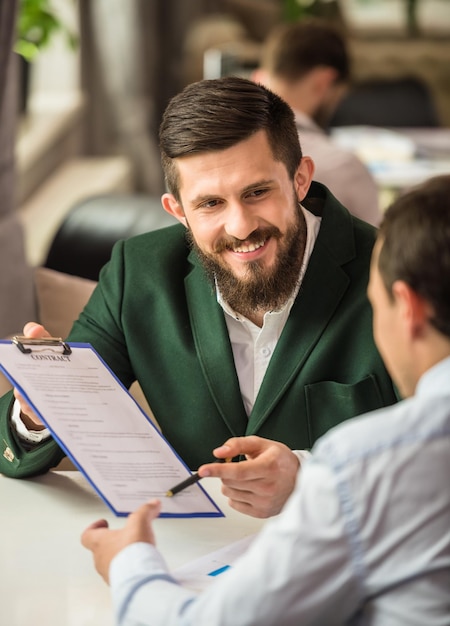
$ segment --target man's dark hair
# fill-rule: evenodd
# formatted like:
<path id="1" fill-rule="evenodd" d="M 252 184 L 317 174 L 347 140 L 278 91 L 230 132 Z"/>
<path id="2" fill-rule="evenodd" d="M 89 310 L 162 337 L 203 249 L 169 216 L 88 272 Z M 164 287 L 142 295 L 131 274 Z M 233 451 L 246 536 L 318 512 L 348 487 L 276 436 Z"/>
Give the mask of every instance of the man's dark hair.
<path id="1" fill-rule="evenodd" d="M 382 280 L 388 292 L 392 295 L 392 285 L 397 280 L 405 281 L 411 288 L 430 304 L 434 312 L 430 323 L 443 334 L 450 337 L 450 174 L 430 179 L 420 186 L 399 197 L 387 210 L 379 230 L 379 237 L 382 244 L 378 261 L 378 266 Z"/>
<path id="2" fill-rule="evenodd" d="M 226 77 L 221 79 L 203 80 L 189 85 L 171 100 L 163 116 L 159 133 L 162 164 L 168 189 L 180 202 L 178 172 L 174 159 L 200 153 L 223 150 L 249 138 L 258 131 L 265 130 L 275 160 L 285 163 L 289 176 L 293 179 L 302 157 L 294 116 L 289 106 L 278 96 L 266 88 L 246 79 L 235 77 Z"/>
<path id="3" fill-rule="evenodd" d="M 317 18 L 311 18 L 292 23 L 284 23 L 277 26 L 270 33 L 264 45 L 261 58 L 261 67 L 273 75 L 289 81 L 294 81 L 299 79 L 315 68 L 321 66 L 334 68 L 337 73 L 337 82 L 348 82 L 350 74 L 350 62 L 345 39 L 340 30 L 328 21 Z"/>

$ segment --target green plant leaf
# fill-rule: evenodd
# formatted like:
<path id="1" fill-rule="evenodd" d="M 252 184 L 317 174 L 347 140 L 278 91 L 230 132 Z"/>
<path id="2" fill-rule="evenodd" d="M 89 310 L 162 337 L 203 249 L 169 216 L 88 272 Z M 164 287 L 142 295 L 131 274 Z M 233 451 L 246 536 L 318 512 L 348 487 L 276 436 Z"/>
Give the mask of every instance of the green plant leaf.
<path id="1" fill-rule="evenodd" d="M 16 52 L 28 60 L 33 60 L 41 49 L 48 45 L 53 35 L 58 32 L 62 33 L 65 37 L 68 44 L 71 48 L 75 48 L 78 44 L 78 36 L 69 29 L 52 7 L 49 0 L 21 0 L 20 2 L 17 23 L 17 40 L 14 48 Z"/>

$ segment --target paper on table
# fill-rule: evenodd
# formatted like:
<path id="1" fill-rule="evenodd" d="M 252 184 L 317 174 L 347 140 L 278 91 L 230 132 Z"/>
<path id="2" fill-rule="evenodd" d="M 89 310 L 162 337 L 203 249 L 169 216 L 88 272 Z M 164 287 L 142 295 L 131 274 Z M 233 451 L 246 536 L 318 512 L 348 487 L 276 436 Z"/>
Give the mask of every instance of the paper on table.
<path id="1" fill-rule="evenodd" d="M 255 538 L 257 534 L 252 534 L 228 545 L 223 548 L 208 554 L 184 565 L 172 572 L 175 579 L 184 586 L 195 591 L 201 591 L 207 587 L 213 582 L 222 574 L 232 567 L 236 560 L 244 553 Z"/>
<path id="2" fill-rule="evenodd" d="M 450 129 L 399 129 L 395 130 L 370 126 L 346 126 L 331 129 L 331 139 L 341 147 L 356 153 L 369 169 L 380 187 L 384 187 L 396 189 L 405 189 L 423 182 L 432 177 L 450 173 Z"/>
<path id="3" fill-rule="evenodd" d="M 190 471 L 91 346 L 87 344 L 70 344 L 73 352 L 70 356 L 61 354 L 61 348 L 33 347 L 32 354 L 24 354 L 11 342 L 0 342 L 0 368 L 20 391 L 52 433 L 54 437 L 117 516 L 126 515 L 151 498 L 161 498 L 163 516 L 224 516 L 221 511 L 198 483 L 172 498 L 164 497 L 168 489 L 190 475 Z"/>

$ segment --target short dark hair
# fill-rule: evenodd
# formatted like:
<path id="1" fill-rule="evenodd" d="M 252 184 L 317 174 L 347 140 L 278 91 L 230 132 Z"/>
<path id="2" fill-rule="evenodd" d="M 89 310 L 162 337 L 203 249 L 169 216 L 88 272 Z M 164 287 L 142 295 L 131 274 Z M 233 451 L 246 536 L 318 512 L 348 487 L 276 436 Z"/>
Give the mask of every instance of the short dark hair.
<path id="1" fill-rule="evenodd" d="M 285 164 L 289 175 L 293 179 L 301 160 L 302 155 L 293 112 L 284 100 L 266 88 L 249 80 L 237 77 L 227 77 L 219 79 L 198 81 L 187 86 L 169 102 L 161 122 L 159 135 L 162 164 L 168 190 L 180 201 L 178 173 L 174 159 L 200 153 L 223 150 L 249 138 L 258 131 L 263 130 L 267 133 L 268 141 L 275 159 Z"/>
<path id="2" fill-rule="evenodd" d="M 378 262 L 378 268 L 387 291 L 392 295 L 392 285 L 397 280 L 405 281 L 410 287 L 431 305 L 434 313 L 430 323 L 443 334 L 450 337 L 450 175 L 443 175 L 431 179 L 401 196 L 387 209 L 380 226 L 379 235 L 381 246 Z"/>
<path id="3" fill-rule="evenodd" d="M 300 79 L 314 68 L 321 66 L 330 67 L 337 71 L 337 82 L 348 82 L 350 74 L 350 60 L 344 35 L 339 28 L 326 20 L 318 18 L 310 18 L 292 23 L 283 23 L 278 25 L 271 31 L 264 44 L 261 56 L 261 66 L 271 74 L 286 80 L 293 81 Z"/>

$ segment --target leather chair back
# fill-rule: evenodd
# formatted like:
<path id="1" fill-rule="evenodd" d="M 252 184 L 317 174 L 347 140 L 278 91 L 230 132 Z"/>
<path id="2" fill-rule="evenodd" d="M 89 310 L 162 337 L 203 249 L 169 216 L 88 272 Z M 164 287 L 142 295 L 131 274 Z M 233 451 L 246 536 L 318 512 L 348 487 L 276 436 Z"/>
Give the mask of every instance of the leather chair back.
<path id="1" fill-rule="evenodd" d="M 176 219 L 165 212 L 161 205 L 160 198 L 147 195 L 127 194 L 105 194 L 87 198 L 77 203 L 69 212 L 59 228 L 50 246 L 44 266 L 60 272 L 97 281 L 100 270 L 110 257 L 112 248 L 115 242 L 122 239 L 177 223 Z"/>
<path id="2" fill-rule="evenodd" d="M 404 77 L 396 79 L 373 79 L 358 83 L 352 86 L 337 108 L 330 122 L 330 126 L 365 125 L 384 127 L 434 127 L 441 126 L 435 103 L 428 85 L 417 77 Z"/>

